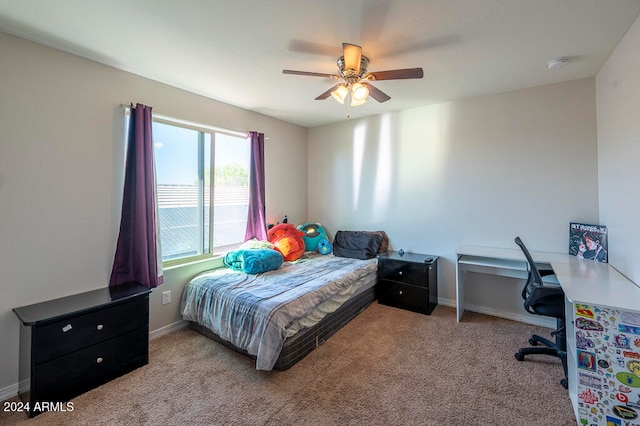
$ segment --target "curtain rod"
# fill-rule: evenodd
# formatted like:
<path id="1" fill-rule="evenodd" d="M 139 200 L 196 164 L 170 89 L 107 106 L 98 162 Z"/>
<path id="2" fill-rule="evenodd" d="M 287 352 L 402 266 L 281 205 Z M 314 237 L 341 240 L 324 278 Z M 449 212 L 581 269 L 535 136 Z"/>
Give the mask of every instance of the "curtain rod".
<path id="1" fill-rule="evenodd" d="M 245 137 L 245 138 L 249 136 L 249 132 L 244 132 L 226 129 L 222 128 L 199 123 L 187 120 L 177 118 L 161 114 L 153 113 L 152 114 L 154 118 L 167 123 L 172 124 L 172 123 L 179 124 L 192 128 L 196 130 L 204 130 L 215 131 L 220 133 L 224 133 L 229 135 L 241 137 Z M 126 109 L 130 109 L 132 105 L 122 104 L 120 105 Z"/>

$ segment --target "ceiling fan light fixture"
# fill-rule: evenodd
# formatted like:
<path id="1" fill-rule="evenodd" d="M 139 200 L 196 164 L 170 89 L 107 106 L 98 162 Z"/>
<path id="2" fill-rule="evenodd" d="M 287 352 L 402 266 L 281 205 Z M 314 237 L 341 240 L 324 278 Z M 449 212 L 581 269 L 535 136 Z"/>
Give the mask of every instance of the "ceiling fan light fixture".
<path id="1" fill-rule="evenodd" d="M 360 46 L 349 43 L 343 43 L 343 55 L 337 59 L 338 74 L 290 70 L 281 71 L 285 74 L 322 77 L 344 81 L 326 90 L 315 98 L 315 100 L 324 100 L 331 96 L 339 103 L 354 106 L 362 105 L 370 97 L 381 104 L 392 98 L 370 82 L 385 80 L 421 79 L 424 74 L 422 67 L 415 68 L 395 69 L 383 71 L 368 72 L 369 59 L 363 54 Z"/>
<path id="2" fill-rule="evenodd" d="M 346 85 L 343 84 L 338 86 L 335 90 L 331 92 L 331 96 L 338 102 L 343 105 L 346 97 L 347 97 L 348 93 L 348 89 Z"/>
<path id="3" fill-rule="evenodd" d="M 358 106 L 363 104 L 366 102 L 366 98 L 362 99 L 359 100 L 352 96 L 352 99 L 350 105 L 353 106 Z"/>
<path id="4" fill-rule="evenodd" d="M 354 105 L 354 102 L 356 102 L 363 101 L 357 105 L 365 102 L 369 94 L 369 90 L 367 86 L 363 84 L 359 83 L 355 83 L 352 87 L 352 95 L 353 101 L 351 105 Z"/>
<path id="5" fill-rule="evenodd" d="M 356 75 L 360 73 L 361 58 L 362 52 L 362 47 L 348 43 L 343 43 L 343 54 L 345 69 L 354 71 Z"/>

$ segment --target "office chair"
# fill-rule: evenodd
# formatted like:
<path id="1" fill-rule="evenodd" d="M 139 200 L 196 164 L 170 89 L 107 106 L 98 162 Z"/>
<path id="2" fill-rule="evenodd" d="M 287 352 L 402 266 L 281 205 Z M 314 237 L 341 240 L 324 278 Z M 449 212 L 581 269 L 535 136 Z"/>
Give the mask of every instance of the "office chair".
<path id="1" fill-rule="evenodd" d="M 552 285 L 553 281 L 552 277 L 543 278 L 530 253 L 520 238 L 516 237 L 515 242 L 521 249 L 528 261 L 528 277 L 522 292 L 525 310 L 533 314 L 547 316 L 556 318 L 557 328 L 550 334 L 555 337 L 555 342 L 534 334 L 529 340 L 531 347 L 520 348 L 514 357 L 519 361 L 523 361 L 526 355 L 537 354 L 551 355 L 560 358 L 565 376 L 560 382 L 564 388 L 568 388 L 567 373 L 567 362 L 565 316 L 565 294 L 559 285 Z"/>

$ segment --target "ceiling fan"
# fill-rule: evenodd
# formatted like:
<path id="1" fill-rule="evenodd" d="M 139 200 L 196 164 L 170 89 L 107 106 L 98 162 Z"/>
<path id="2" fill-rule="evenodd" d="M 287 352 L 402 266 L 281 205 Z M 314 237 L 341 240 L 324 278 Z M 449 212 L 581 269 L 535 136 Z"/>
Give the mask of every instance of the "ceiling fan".
<path id="1" fill-rule="evenodd" d="M 290 70 L 283 70 L 284 74 L 325 77 L 333 79 L 344 80 L 318 96 L 315 100 L 323 100 L 331 96 L 342 104 L 350 96 L 351 100 L 350 105 L 355 106 L 365 103 L 369 95 L 379 102 L 385 102 L 392 98 L 388 95 L 370 84 L 374 81 L 405 79 L 417 79 L 423 77 L 423 68 L 415 68 L 401 69 L 373 72 L 366 72 L 370 60 L 362 54 L 362 47 L 348 43 L 343 43 L 343 55 L 337 61 L 339 71 L 338 74 L 332 74 Z"/>

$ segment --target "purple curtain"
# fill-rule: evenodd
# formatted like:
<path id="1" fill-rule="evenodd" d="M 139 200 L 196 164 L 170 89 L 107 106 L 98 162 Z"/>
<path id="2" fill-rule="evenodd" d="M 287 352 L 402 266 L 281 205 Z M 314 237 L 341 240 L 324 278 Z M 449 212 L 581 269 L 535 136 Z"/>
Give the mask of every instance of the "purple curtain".
<path id="1" fill-rule="evenodd" d="M 245 237 L 245 241 L 254 238 L 261 240 L 267 240 L 265 213 L 265 184 L 264 161 L 264 133 L 250 132 L 251 144 L 250 180 L 249 185 L 250 194 L 247 225 Z"/>
<path id="2" fill-rule="evenodd" d="M 109 287 L 131 282 L 137 282 L 149 288 L 158 287 L 163 281 L 157 243 L 155 185 L 152 133 L 152 108 L 138 103 L 135 107 L 131 106 L 127 151 L 124 189 L 120 229 Z"/>

